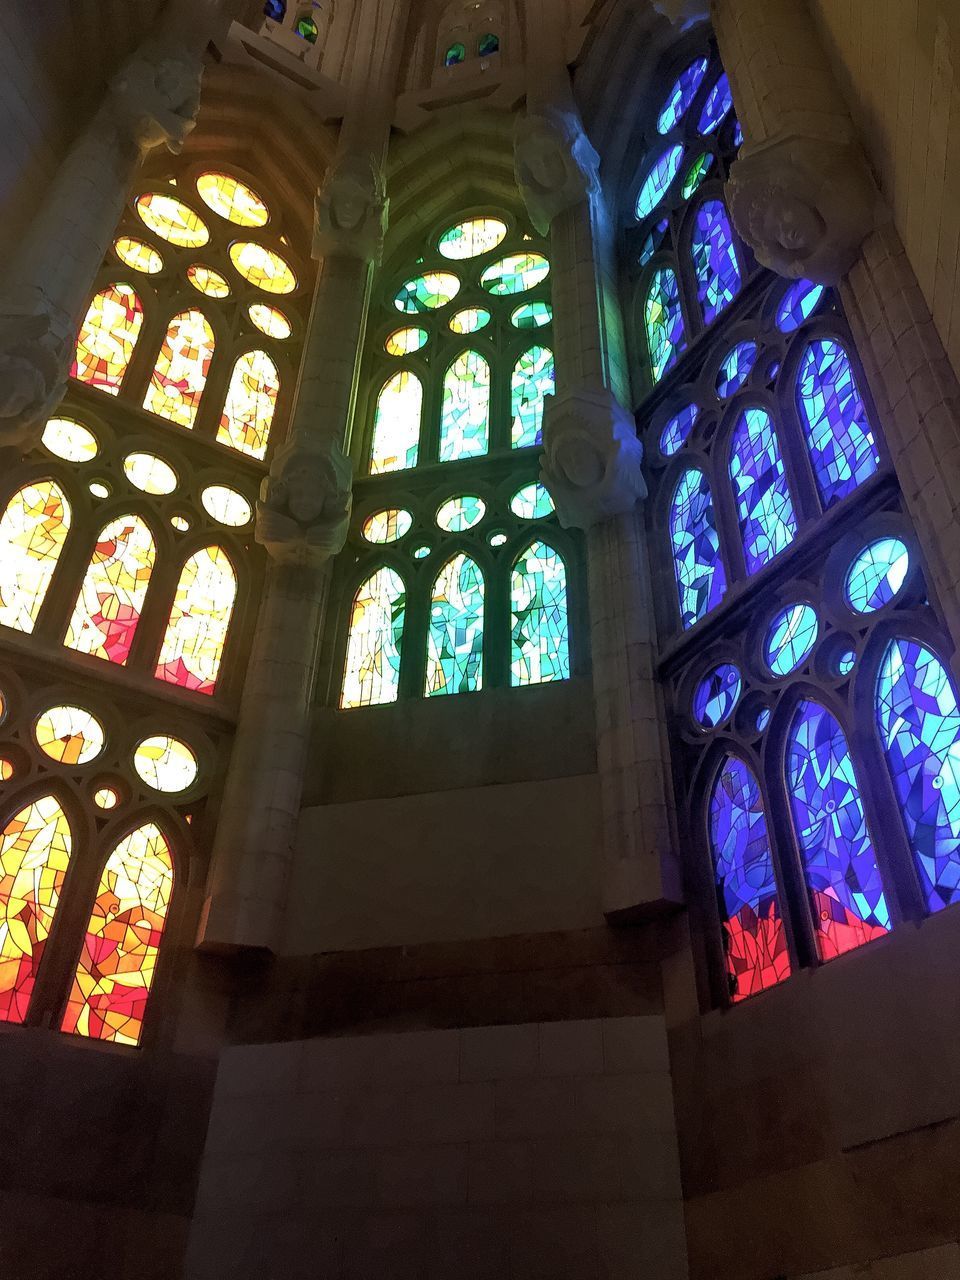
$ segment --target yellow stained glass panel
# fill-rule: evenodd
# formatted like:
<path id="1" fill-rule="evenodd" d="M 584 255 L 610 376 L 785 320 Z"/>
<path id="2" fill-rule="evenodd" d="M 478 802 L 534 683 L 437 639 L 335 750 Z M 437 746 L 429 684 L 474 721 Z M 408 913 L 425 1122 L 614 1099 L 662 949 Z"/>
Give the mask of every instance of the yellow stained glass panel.
<path id="1" fill-rule="evenodd" d="M 199 248 L 209 241 L 209 232 L 201 218 L 185 204 L 174 196 L 163 193 L 145 193 L 138 198 L 135 206 L 138 214 L 146 226 L 156 234 L 177 247 L 186 248 Z"/>
<path id="2" fill-rule="evenodd" d="M 123 466 L 126 476 L 135 487 L 146 493 L 153 495 L 165 495 L 173 492 L 177 487 L 179 482 L 177 474 L 171 466 L 162 459 L 153 454 L 144 452 L 129 453 L 124 459 Z"/>
<path id="3" fill-rule="evenodd" d="M 96 457 L 99 450 L 97 439 L 89 429 L 74 420 L 62 418 L 53 418 L 47 422 L 42 435 L 42 443 L 52 453 L 68 461 L 80 463 L 89 461 Z"/>
<path id="4" fill-rule="evenodd" d="M 143 408 L 188 429 L 193 427 L 215 348 L 214 334 L 204 314 L 193 310 L 175 316 L 168 327 L 144 401 Z"/>
<path id="5" fill-rule="evenodd" d="M 291 335 L 292 327 L 286 315 L 281 311 L 266 304 L 256 303 L 247 308 L 250 319 L 255 326 L 267 336 L 283 341 Z"/>
<path id="6" fill-rule="evenodd" d="M 222 484 L 205 487 L 201 494 L 201 502 L 206 512 L 218 522 L 231 527 L 241 527 L 249 523 L 253 515 L 253 510 L 249 501 L 239 492 Z"/>
<path id="7" fill-rule="evenodd" d="M 190 284 L 203 295 L 218 299 L 228 297 L 231 292 L 230 285 L 222 275 L 211 268 L 200 264 L 193 264 L 187 270 L 187 278 Z"/>
<path id="8" fill-rule="evenodd" d="M 96 758 L 103 749 L 105 739 L 102 724 L 85 708 L 69 705 L 58 705 L 49 708 L 38 717 L 35 728 L 35 734 L 38 745 L 49 757 L 59 763 L 70 765 L 83 765 Z"/>
<path id="9" fill-rule="evenodd" d="M 142 241 L 128 237 L 121 237 L 114 242 L 114 249 L 120 261 L 132 269 L 149 274 L 158 274 L 163 268 L 163 259 L 159 252 L 151 246 Z"/>
<path id="10" fill-rule="evenodd" d="M 92 558 L 85 575 L 64 643 L 69 648 L 122 665 L 126 664 L 140 618 L 155 558 L 155 544 L 149 529 L 139 516 L 123 515 L 109 522 L 99 534 Z"/>
<path id="11" fill-rule="evenodd" d="M 266 204 L 249 186 L 226 174 L 217 171 L 201 174 L 197 181 L 198 192 L 207 206 L 220 216 L 238 225 L 246 227 L 262 227 L 268 222 L 270 214 Z"/>
<path id="12" fill-rule="evenodd" d="M 240 355 L 234 367 L 217 433 L 217 441 L 261 460 L 265 454 L 280 387 L 279 376 L 275 363 L 264 351 L 254 350 Z"/>
<path id="13" fill-rule="evenodd" d="M 69 376 L 111 395 L 118 394 L 141 330 L 144 318 L 142 304 L 134 289 L 124 282 L 107 286 L 93 297 L 79 332 L 78 341 Z"/>
<path id="14" fill-rule="evenodd" d="M 183 567 L 155 673 L 157 678 L 184 688 L 207 694 L 214 692 L 236 594 L 236 577 L 230 560 L 223 549 L 215 545 L 206 547 L 190 556 Z"/>
<path id="15" fill-rule="evenodd" d="M 285 294 L 292 292 L 297 287 L 297 278 L 292 268 L 280 255 L 255 242 L 236 242 L 230 246 L 229 252 L 232 263 L 241 276 L 256 287 L 268 293 Z"/>
<path id="16" fill-rule="evenodd" d="M 28 633 L 32 632 L 70 527 L 71 510 L 63 491 L 51 480 L 40 480 L 23 486 L 10 499 L 0 521 L 0 624 Z"/>
<path id="17" fill-rule="evenodd" d="M 187 745 L 178 739 L 167 735 L 153 735 L 140 742 L 134 753 L 134 767 L 139 777 L 150 787 L 163 793 L 176 794 L 186 789 L 196 780 L 198 769 L 196 757 Z"/>

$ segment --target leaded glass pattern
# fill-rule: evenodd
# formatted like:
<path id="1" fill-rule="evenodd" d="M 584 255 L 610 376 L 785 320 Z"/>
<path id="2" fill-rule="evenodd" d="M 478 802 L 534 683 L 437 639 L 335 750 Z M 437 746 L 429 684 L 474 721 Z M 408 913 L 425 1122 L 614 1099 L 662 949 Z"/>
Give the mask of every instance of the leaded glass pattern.
<path id="1" fill-rule="evenodd" d="M 705 728 L 716 728 L 728 719 L 739 699 L 742 688 L 742 681 L 739 669 L 733 663 L 721 663 L 704 677 L 697 686 L 694 692 L 692 707 L 694 717 L 698 724 Z"/>
<path id="2" fill-rule="evenodd" d="M 721 364 L 716 383 L 717 393 L 721 398 L 729 398 L 744 385 L 755 365 L 758 353 L 757 343 L 751 341 L 744 341 L 739 343 L 730 351 Z"/>
<path id="3" fill-rule="evenodd" d="M 39 480 L 22 487 L 11 497 L 0 520 L 0 624 L 27 633 L 32 633 L 67 537 L 71 521 L 71 509 L 63 490 L 52 480 Z"/>
<path id="4" fill-rule="evenodd" d="M 772 673 L 778 677 L 786 676 L 802 665 L 813 648 L 819 635 L 819 622 L 816 611 L 811 605 L 800 603 L 788 607 L 777 614 L 771 623 L 764 644 L 764 658 Z"/>
<path id="5" fill-rule="evenodd" d="M 693 264 L 697 279 L 698 296 L 704 324 L 708 326 L 731 303 L 741 288 L 741 274 L 727 211 L 722 201 L 714 199 L 704 201 L 697 210 L 691 247 Z"/>
<path id="6" fill-rule="evenodd" d="M 699 406 L 690 404 L 671 417 L 662 429 L 659 439 L 660 451 L 666 456 L 671 456 L 679 451 L 689 436 L 699 416 Z"/>
<path id="7" fill-rule="evenodd" d="M 776 323 L 781 332 L 787 334 L 794 332 L 814 313 L 825 293 L 825 287 L 805 279 L 801 279 L 793 282 L 784 293 L 777 309 Z"/>
<path id="8" fill-rule="evenodd" d="M 156 550 L 153 535 L 141 516 L 123 515 L 109 522 L 99 533 L 92 557 L 85 575 L 64 642 L 68 648 L 122 665 L 127 663 L 141 616 L 155 560 Z"/>
<path id="9" fill-rule="evenodd" d="M 548 348 L 538 345 L 532 347 L 521 355 L 514 370 L 511 382 L 512 444 L 515 449 L 542 443 L 542 421 L 545 395 L 554 393 L 555 383 L 555 372 L 553 354 Z"/>
<path id="10" fill-rule="evenodd" d="M 569 679 L 570 674 L 565 566 L 562 559 L 549 545 L 537 540 L 520 553 L 511 573 L 511 684 L 515 686 Z"/>
<path id="11" fill-rule="evenodd" d="M 733 106 L 733 99 L 728 77 L 724 71 L 711 89 L 705 101 L 698 121 L 697 130 L 700 135 L 707 135 L 715 131 L 720 125 Z"/>
<path id="12" fill-rule="evenodd" d="M 217 432 L 217 441 L 258 459 L 265 456 L 280 389 L 279 375 L 275 362 L 262 349 L 243 353 L 235 362 Z"/>
<path id="13" fill-rule="evenodd" d="M 487 360 L 475 351 L 465 351 L 448 368 L 444 379 L 440 442 L 440 461 L 449 461 L 485 454 L 489 448 L 490 370 Z"/>
<path id="14" fill-rule="evenodd" d="M 761 408 L 749 408 L 741 415 L 732 440 L 730 455 L 730 475 L 735 497 L 747 572 L 752 574 L 769 562 L 792 542 L 797 532 L 797 521 L 788 486 L 778 440 L 769 414 Z"/>
<path id="15" fill-rule="evenodd" d="M 80 328 L 74 360 L 70 372 L 70 376 L 114 397 L 119 392 L 142 328 L 144 317 L 142 304 L 134 289 L 129 284 L 119 283 L 108 286 L 95 295 Z"/>
<path id="16" fill-rule="evenodd" d="M 676 274 L 670 267 L 660 267 L 651 277 L 647 290 L 644 308 L 644 321 L 649 353 L 651 378 L 654 383 L 658 382 L 673 365 L 685 346 L 685 335 L 679 288 Z"/>
<path id="17" fill-rule="evenodd" d="M 212 328 L 203 313 L 194 310 L 177 314 L 169 324 L 143 404 L 144 408 L 182 427 L 193 428 L 214 353 L 215 340 Z"/>
<path id="18" fill-rule="evenodd" d="M 685 152 L 681 145 L 674 145 L 663 150 L 648 171 L 641 185 L 636 202 L 636 217 L 641 221 L 655 210 L 678 173 Z"/>
<path id="19" fill-rule="evenodd" d="M 657 130 L 662 135 L 669 133 L 679 122 L 689 108 L 707 72 L 708 60 L 702 56 L 689 64 L 677 79 L 658 117 Z"/>
<path id="20" fill-rule="evenodd" d="M 383 387 L 378 398 L 370 465 L 371 474 L 376 474 L 416 466 L 418 456 L 423 398 L 423 387 L 416 375 L 405 370 L 393 375 Z"/>
<path id="21" fill-rule="evenodd" d="M 378 570 L 359 587 L 354 597 L 349 621 L 347 653 L 340 702 L 341 708 L 351 708 L 393 702 L 398 698 L 400 668 L 406 605 L 406 591 L 402 578 L 391 568 L 385 567 Z"/>
<path id="22" fill-rule="evenodd" d="M 236 574 L 226 553 L 220 546 L 212 545 L 197 551 L 186 560 L 181 573 L 155 672 L 156 678 L 196 692 L 212 694 L 215 689 L 236 595 Z"/>
<path id="23" fill-rule="evenodd" d="M 895 537 L 883 537 L 872 541 L 855 557 L 847 573 L 844 584 L 844 596 L 850 607 L 860 614 L 874 612 L 891 602 L 901 591 L 910 568 L 910 555 L 902 539 Z"/>
<path id="24" fill-rule="evenodd" d="M 839 343 L 832 339 L 817 339 L 806 348 L 797 377 L 797 404 L 817 485 L 825 508 L 847 496 L 877 470 L 880 461 L 875 441 L 847 354 Z"/>
<path id="25" fill-rule="evenodd" d="M 476 691 L 482 687 L 484 604 L 484 581 L 480 569 L 470 557 L 462 553 L 449 560 L 439 573 L 433 587 L 428 638 L 425 692 L 428 696 Z"/>
<path id="26" fill-rule="evenodd" d="M 720 603 L 726 590 L 726 575 L 721 552 L 709 482 L 701 470 L 690 468 L 683 473 L 676 489 L 670 513 L 670 534 L 682 626 L 686 629 L 692 626 Z"/>

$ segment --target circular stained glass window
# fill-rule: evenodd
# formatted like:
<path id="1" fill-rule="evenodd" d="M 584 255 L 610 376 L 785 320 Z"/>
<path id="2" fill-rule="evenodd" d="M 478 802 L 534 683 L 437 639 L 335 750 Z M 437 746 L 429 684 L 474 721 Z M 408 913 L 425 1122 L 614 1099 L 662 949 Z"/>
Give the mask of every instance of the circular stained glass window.
<path id="1" fill-rule="evenodd" d="M 108 484 L 98 481 L 94 481 L 87 486 L 92 496 L 98 499 L 105 499 L 110 496 L 111 490 Z"/>
<path id="2" fill-rule="evenodd" d="M 96 437 L 89 429 L 74 420 L 61 418 L 52 418 L 47 422 L 42 435 L 42 443 L 54 455 L 75 463 L 87 462 L 96 457 L 99 450 Z"/>
<path id="3" fill-rule="evenodd" d="M 427 330 L 417 327 L 409 327 L 396 330 L 387 337 L 384 344 L 387 354 L 398 357 L 408 355 L 421 349 L 429 339 L 429 334 Z"/>
<path id="4" fill-rule="evenodd" d="M 665 456 L 671 456 L 678 452 L 692 431 L 700 412 L 699 407 L 695 405 L 690 405 L 681 410 L 668 421 L 662 429 L 659 442 L 661 451 Z"/>
<path id="5" fill-rule="evenodd" d="M 159 252 L 151 246 L 140 240 L 129 237 L 119 237 L 114 244 L 114 250 L 120 261 L 131 269 L 148 274 L 158 274 L 163 268 L 163 259 Z"/>
<path id="6" fill-rule="evenodd" d="M 470 334 L 483 328 L 490 322 L 491 314 L 488 310 L 481 308 L 469 308 L 457 312 L 450 318 L 449 327 L 452 332 L 459 334 Z"/>
<path id="7" fill-rule="evenodd" d="M 859 613 L 874 612 L 889 603 L 902 589 L 910 566 L 909 552 L 903 541 L 895 537 L 884 537 L 868 544 L 855 558 L 848 571 L 844 585 L 844 596 L 851 608 Z"/>
<path id="8" fill-rule="evenodd" d="M 723 399 L 732 395 L 744 385 L 756 362 L 758 351 L 757 343 L 750 341 L 746 341 L 738 344 L 728 353 L 721 365 L 717 376 L 716 387 L 718 395 Z"/>
<path id="9" fill-rule="evenodd" d="M 146 226 L 161 238 L 178 247 L 185 248 L 198 248 L 209 242 L 208 228 L 196 213 L 176 197 L 167 194 L 150 192 L 142 195 L 136 201 L 136 211 Z"/>
<path id="10" fill-rule="evenodd" d="M 362 535 L 368 542 L 378 545 L 393 543 L 405 536 L 412 526 L 413 518 L 410 512 L 404 509 L 389 508 L 376 512 L 367 517 L 361 528 Z"/>
<path id="11" fill-rule="evenodd" d="M 776 323 L 781 332 L 787 334 L 795 331 L 815 311 L 825 292 L 824 286 L 804 279 L 800 279 L 791 284 L 784 294 L 778 306 L 776 317 Z"/>
<path id="12" fill-rule="evenodd" d="M 120 801 L 120 796 L 117 790 L 111 786 L 101 786 L 96 789 L 93 794 L 93 802 L 100 808 L 104 810 L 111 810 L 117 807 Z"/>
<path id="13" fill-rule="evenodd" d="M 170 519 L 171 526 L 179 532 L 185 532 L 189 530 L 190 526 L 190 522 L 184 517 L 180 515 L 173 515 Z"/>
<path id="14" fill-rule="evenodd" d="M 445 307 L 460 291 L 460 281 L 457 276 L 447 272 L 432 272 L 407 280 L 395 296 L 394 303 L 397 310 L 410 314 L 417 314 Z"/>
<path id="15" fill-rule="evenodd" d="M 507 233 L 507 226 L 497 218 L 486 218 L 469 219 L 451 228 L 441 236 L 438 246 L 441 255 L 451 260 L 461 260 L 473 258 L 494 249 L 503 241 Z"/>
<path id="16" fill-rule="evenodd" d="M 742 685 L 740 673 L 737 667 L 730 663 L 721 663 L 698 684 L 693 697 L 693 716 L 703 728 L 715 728 L 724 722 L 732 712 L 740 696 Z"/>
<path id="17" fill-rule="evenodd" d="M 641 220 L 648 216 L 658 205 L 676 176 L 683 158 L 684 150 L 682 146 L 677 145 L 664 149 L 647 173 L 641 185 L 636 204 L 636 218 Z"/>
<path id="18" fill-rule="evenodd" d="M 4 756 L 0 756 L 0 782 L 5 782 L 11 780 L 14 776 L 16 771 L 14 762 L 8 757 Z"/>
<path id="19" fill-rule="evenodd" d="M 201 264 L 194 264 L 187 268 L 187 278 L 190 284 L 199 292 L 206 296 L 214 298 L 224 298 L 230 295 L 231 290 L 228 282 L 221 274 L 214 270 Z"/>
<path id="20" fill-rule="evenodd" d="M 856 663 L 856 655 L 854 650 L 846 650 L 837 658 L 837 670 L 840 676 L 847 676 L 853 669 Z"/>
<path id="21" fill-rule="evenodd" d="M 456 533 L 471 529 L 483 519 L 486 509 L 485 504 L 482 499 L 474 495 L 460 495 L 450 499 L 441 506 L 436 515 L 436 520 L 439 527 L 446 531 Z"/>
<path id="22" fill-rule="evenodd" d="M 542 254 L 530 252 L 521 254 L 510 255 L 494 263 L 483 272 L 480 282 L 482 287 L 495 296 L 507 296 L 526 292 L 542 282 L 549 274 L 550 264 Z"/>
<path id="23" fill-rule="evenodd" d="M 527 520 L 542 518 L 552 514 L 555 510 L 554 503 L 547 489 L 542 485 L 536 482 L 524 486 L 514 494 L 510 501 L 510 510 L 519 518 Z"/>
<path id="24" fill-rule="evenodd" d="M 238 225 L 246 227 L 263 227 L 269 219 L 269 211 L 266 205 L 250 187 L 226 174 L 215 172 L 201 174 L 197 181 L 197 191 L 207 206 L 220 216 Z"/>
<path id="25" fill-rule="evenodd" d="M 201 502 L 206 512 L 215 520 L 224 525 L 231 527 L 241 527 L 249 523 L 252 518 L 253 511 L 250 503 L 244 495 L 226 485 L 213 485 L 205 487 L 201 494 Z"/>
<path id="26" fill-rule="evenodd" d="M 179 793 L 192 785 L 198 775 L 198 765 L 195 755 L 185 743 L 169 735 L 153 735 L 141 741 L 135 750 L 133 761 L 135 770 L 144 783 L 157 791 L 172 794 Z"/>
<path id="27" fill-rule="evenodd" d="M 297 278 L 289 264 L 278 254 L 255 242 L 236 242 L 230 246 L 229 252 L 232 263 L 242 277 L 257 288 L 272 294 L 288 294 L 297 287 Z"/>
<path id="28" fill-rule="evenodd" d="M 808 604 L 799 603 L 788 607 L 776 615 L 768 630 L 764 648 L 764 658 L 774 676 L 782 677 L 797 669 L 807 657 L 816 642 L 819 632 L 819 622 L 815 610 Z"/>
<path id="29" fill-rule="evenodd" d="M 144 492 L 153 495 L 165 495 L 174 491 L 178 484 L 178 476 L 172 467 L 156 455 L 144 452 L 137 452 L 126 455 L 123 462 L 123 468 L 127 477 L 134 486 Z"/>
<path id="30" fill-rule="evenodd" d="M 420 560 L 425 558 L 430 555 L 431 551 L 430 547 L 426 545 L 421 545 L 414 550 L 413 554 L 416 559 Z"/>
<path id="31" fill-rule="evenodd" d="M 38 745 L 50 758 L 60 763 L 70 765 L 82 765 L 96 758 L 103 749 L 105 737 L 102 725 L 88 710 L 70 705 L 58 705 L 50 708 L 37 718 L 35 729 L 35 734 Z"/>
<path id="32" fill-rule="evenodd" d="M 491 534 L 488 540 L 491 547 L 497 548 L 503 545 L 507 542 L 507 535 L 502 532 L 496 532 Z"/>
<path id="33" fill-rule="evenodd" d="M 277 309 L 262 303 L 251 304 L 247 311 L 252 323 L 265 335 L 280 340 L 288 338 L 292 331 L 292 327 L 286 315 Z"/>
<path id="34" fill-rule="evenodd" d="M 545 326 L 552 322 L 552 307 L 544 302 L 536 302 L 522 305 L 514 310 L 510 317 L 512 326 L 521 330 L 531 330 Z"/>

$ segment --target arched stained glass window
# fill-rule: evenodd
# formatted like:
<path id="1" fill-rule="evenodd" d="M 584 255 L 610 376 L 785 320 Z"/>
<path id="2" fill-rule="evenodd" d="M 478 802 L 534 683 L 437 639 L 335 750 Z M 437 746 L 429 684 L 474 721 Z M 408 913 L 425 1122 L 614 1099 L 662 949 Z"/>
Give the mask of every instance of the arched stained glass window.
<path id="1" fill-rule="evenodd" d="M 466 57 L 466 51 L 465 46 L 461 43 L 455 43 L 448 48 L 444 56 L 444 65 L 448 67 L 460 64 L 464 62 Z"/>
<path id="2" fill-rule="evenodd" d="M 190 690 L 210 694 L 214 692 L 235 600 L 237 583 L 233 567 L 225 551 L 213 544 L 197 551 L 186 560 L 181 573 L 155 672 L 157 678 Z"/>
<path id="3" fill-rule="evenodd" d="M 0 624 L 28 633 L 32 633 L 70 527 L 71 515 L 69 503 L 60 487 L 51 480 L 39 480 L 23 486 L 9 499 L 0 522 Z"/>
<path id="4" fill-rule="evenodd" d="M 466 351 L 456 358 L 444 375 L 439 457 L 442 462 L 485 454 L 489 448 L 490 368 L 485 358 L 474 351 Z"/>
<path id="5" fill-rule="evenodd" d="M 118 394 L 142 328 L 144 316 L 142 304 L 134 289 L 129 284 L 119 283 L 108 286 L 94 296 L 80 329 L 70 376 L 114 396 Z"/>
<path id="6" fill-rule="evenodd" d="M 261 460 L 265 455 L 280 388 L 279 375 L 274 361 L 263 350 L 254 350 L 245 353 L 238 358 L 234 366 L 217 432 L 217 441 Z"/>
<path id="7" fill-rule="evenodd" d="M 749 408 L 741 415 L 731 443 L 730 472 L 737 508 L 747 572 L 753 573 L 771 560 L 794 540 L 797 530 L 797 521 L 790 495 L 778 440 L 769 415 L 761 408 Z"/>
<path id="8" fill-rule="evenodd" d="M 155 559 L 155 543 L 149 528 L 139 516 L 123 515 L 109 522 L 98 535 L 93 556 L 87 569 L 64 642 L 68 648 L 122 665 L 126 664 L 140 619 Z"/>
<path id="9" fill-rule="evenodd" d="M 482 58 L 491 56 L 500 52 L 500 41 L 499 36 L 494 32 L 482 34 L 478 41 L 478 55 Z"/>
<path id="10" fill-rule="evenodd" d="M 726 578 L 708 479 L 701 470 L 691 469 L 684 472 L 677 486 L 670 512 L 670 536 L 682 624 L 685 629 L 692 626 L 720 602 L 726 590 Z"/>
<path id="11" fill-rule="evenodd" d="M 350 617 L 345 669 L 340 701 L 343 709 L 394 702 L 398 698 L 400 665 L 405 617 L 406 595 L 404 583 L 399 574 L 389 567 L 382 567 L 361 584 L 354 597 Z"/>
<path id="12" fill-rule="evenodd" d="M 644 322 L 648 346 L 651 378 L 654 383 L 659 382 L 667 371 L 673 366 L 686 344 L 679 288 L 676 274 L 671 268 L 661 267 L 655 271 L 648 286 L 644 306 Z"/>
<path id="13" fill-rule="evenodd" d="M 806 346 L 797 376 L 796 391 L 797 405 L 815 477 L 824 508 L 844 498 L 878 470 L 879 458 L 875 441 L 847 354 L 839 343 L 832 339 L 819 339 Z"/>
<path id="14" fill-rule="evenodd" d="M 521 355 L 514 369 L 511 381 L 512 447 L 520 448 L 542 443 L 542 424 L 545 396 L 554 393 L 555 381 L 554 354 L 547 348 L 537 344 Z"/>
<path id="15" fill-rule="evenodd" d="M 830 711 L 814 701 L 802 701 L 796 711 L 786 748 L 786 776 L 795 835 L 801 852 L 820 959 L 826 961 L 885 934 L 891 923 L 876 856 L 867 826 L 856 772 L 844 732 Z"/>
<path id="16" fill-rule="evenodd" d="M 511 684 L 516 686 L 568 679 L 570 674 L 566 585 L 566 573 L 563 561 L 551 546 L 536 540 L 521 552 L 514 564 L 511 576 Z"/>
<path id="17" fill-rule="evenodd" d="M 951 677 L 936 655 L 917 641 L 896 638 L 889 644 L 881 664 L 876 691 L 876 711 L 879 734 L 927 906 L 933 912 L 960 900 L 960 709 Z"/>
<path id="18" fill-rule="evenodd" d="M 731 1000 L 738 1001 L 780 982 L 790 973 L 790 963 L 761 790 L 752 769 L 739 757 L 731 755 L 725 758 L 714 785 L 709 806 L 709 832 L 724 942 L 727 975 Z"/>
<path id="19" fill-rule="evenodd" d="M 151 821 L 139 827 L 119 843 L 105 862 L 61 1027 L 62 1031 L 114 1043 L 137 1045 L 141 1037 L 147 1000 L 155 975 L 158 954 L 173 888 L 174 874 L 171 853 L 162 831 Z"/>
<path id="20" fill-rule="evenodd" d="M 371 452 L 370 473 L 377 474 L 416 466 L 418 456 L 423 398 L 422 384 L 415 374 L 405 370 L 393 375 L 382 388 L 378 397 Z"/>
<path id="21" fill-rule="evenodd" d="M 53 795 L 45 795 L 21 809 L 7 822 L 0 834 L 0 1010 L 0 1020 L 21 1024 L 26 1017 L 44 949 L 52 927 L 72 849 L 71 831 L 67 816 Z"/>
<path id="22" fill-rule="evenodd" d="M 705 200 L 696 212 L 691 248 L 694 268 L 697 279 L 698 293 L 704 324 L 708 325 L 728 306 L 741 288 L 741 276 L 727 211 L 721 200 Z"/>
<path id="23" fill-rule="evenodd" d="M 191 310 L 176 315 L 170 322 L 143 403 L 145 409 L 182 427 L 193 428 L 214 352 L 215 341 L 212 328 L 201 311 Z"/>
<path id="24" fill-rule="evenodd" d="M 484 608 L 484 584 L 482 572 L 471 558 L 462 553 L 450 559 L 440 571 L 433 586 L 428 640 L 425 692 L 428 696 L 476 691 L 482 687 Z"/>

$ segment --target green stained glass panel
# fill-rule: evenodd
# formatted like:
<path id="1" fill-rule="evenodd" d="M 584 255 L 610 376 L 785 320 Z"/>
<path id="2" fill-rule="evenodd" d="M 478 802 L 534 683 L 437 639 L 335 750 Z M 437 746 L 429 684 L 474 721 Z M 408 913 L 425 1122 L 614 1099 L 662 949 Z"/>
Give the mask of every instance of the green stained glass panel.
<path id="1" fill-rule="evenodd" d="M 492 314 L 487 310 L 482 308 L 469 308 L 457 312 L 449 319 L 449 327 L 452 332 L 459 334 L 468 334 L 484 328 L 489 322 Z"/>
<path id="2" fill-rule="evenodd" d="M 507 226 L 499 219 L 488 217 L 468 219 L 451 228 L 441 236 L 438 246 L 441 255 L 451 260 L 463 260 L 481 255 L 493 249 L 501 243 L 507 234 Z"/>
<path id="3" fill-rule="evenodd" d="M 522 305 L 514 310 L 511 316 L 511 322 L 514 327 L 521 330 L 530 330 L 539 328 L 552 323 L 552 308 L 549 304 L 542 302 L 536 302 Z"/>
<path id="4" fill-rule="evenodd" d="M 437 576 L 432 593 L 425 687 L 425 696 L 478 691 L 482 685 L 484 586 L 482 574 L 475 561 L 460 553 L 445 564 Z"/>
<path id="5" fill-rule="evenodd" d="M 495 296 L 513 295 L 528 291 L 543 281 L 549 273 L 550 264 L 542 254 L 532 253 L 510 255 L 494 263 L 484 271 L 481 280 L 482 287 Z"/>
<path id="6" fill-rule="evenodd" d="M 400 662 L 405 612 L 405 590 L 402 578 L 393 570 L 385 566 L 369 577 L 357 590 L 351 612 L 345 669 L 340 704 L 343 709 L 394 702 L 398 695 Z"/>
<path id="7" fill-rule="evenodd" d="M 510 510 L 521 519 L 529 520 L 542 518 L 552 514 L 556 509 L 549 493 L 544 486 L 538 483 L 531 483 L 523 487 L 514 494 L 510 501 Z"/>
<path id="8" fill-rule="evenodd" d="M 417 314 L 445 307 L 460 291 L 460 282 L 458 277 L 448 272 L 430 272 L 406 281 L 396 295 L 394 301 L 397 310 L 409 314 Z"/>
<path id="9" fill-rule="evenodd" d="M 554 358 L 550 349 L 542 346 L 533 346 L 520 357 L 514 370 L 511 383 L 512 407 L 512 447 L 519 448 L 541 443 L 542 425 L 544 395 L 553 393 L 555 384 Z"/>
<path id="10" fill-rule="evenodd" d="M 486 507 L 482 499 L 474 495 L 460 495 L 450 499 L 441 506 L 436 515 L 436 520 L 439 527 L 448 532 L 458 533 L 471 529 L 484 518 Z"/>
<path id="11" fill-rule="evenodd" d="M 448 461 L 485 454 L 488 450 L 490 393 L 490 372 L 488 362 L 476 352 L 468 351 L 461 354 L 448 369 L 444 379 L 440 440 L 440 461 Z"/>
<path id="12" fill-rule="evenodd" d="M 713 162 L 713 156 L 707 151 L 698 156 L 687 172 L 685 176 L 682 188 L 682 197 L 687 200 L 699 187 L 707 176 Z"/>
<path id="13" fill-rule="evenodd" d="M 512 645 L 511 650 L 511 685 L 518 686 L 568 679 L 570 675 L 565 565 L 558 554 L 547 544 L 537 541 L 525 549 L 515 562 L 511 576 Z"/>

